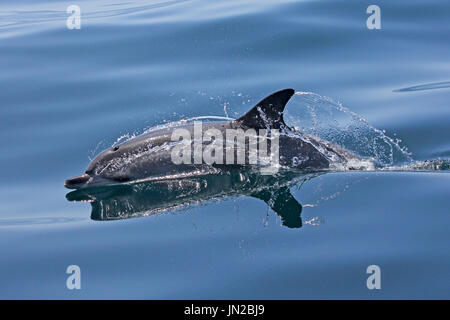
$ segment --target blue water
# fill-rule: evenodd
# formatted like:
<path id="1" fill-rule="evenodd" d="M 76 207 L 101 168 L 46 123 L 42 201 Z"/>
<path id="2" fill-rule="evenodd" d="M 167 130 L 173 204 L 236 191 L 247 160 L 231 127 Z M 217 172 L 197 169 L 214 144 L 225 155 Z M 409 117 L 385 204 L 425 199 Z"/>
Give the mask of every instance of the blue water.
<path id="1" fill-rule="evenodd" d="M 449 211 L 450 176 L 447 170 L 412 169 L 414 161 L 447 160 L 450 156 L 450 34 L 448 1 L 288 1 L 211 0 L 181 1 L 29 1 L 3 0 L 0 5 L 0 143 L 3 148 L 0 158 L 0 298 L 148 298 L 152 299 L 227 298 L 247 299 L 312 298 L 450 298 Z M 390 169 L 382 171 L 328 173 L 291 186 L 291 193 L 302 206 L 302 228 L 288 228 L 264 201 L 240 193 L 202 201 L 139 218 L 102 221 L 91 219 L 91 203 L 67 201 L 64 179 L 84 172 L 91 158 L 123 136 L 137 134 L 154 125 L 197 116 L 240 116 L 263 97 L 279 89 L 291 87 L 310 94 L 296 94 L 287 107 L 288 118 L 297 126 L 328 138 L 366 156 L 373 156 Z M 66 267 L 77 264 L 81 270 L 81 290 L 66 289 Z M 368 30 L 366 8 L 372 3 L 381 7 L 381 30 Z M 66 8 L 72 3 L 81 7 L 81 29 L 68 30 Z M 379 265 L 381 272 L 381 289 L 369 290 L 366 285 L 368 265 Z M 346 117 L 356 126 L 336 126 L 336 121 Z M 383 140 L 377 128 L 393 140 Z"/>

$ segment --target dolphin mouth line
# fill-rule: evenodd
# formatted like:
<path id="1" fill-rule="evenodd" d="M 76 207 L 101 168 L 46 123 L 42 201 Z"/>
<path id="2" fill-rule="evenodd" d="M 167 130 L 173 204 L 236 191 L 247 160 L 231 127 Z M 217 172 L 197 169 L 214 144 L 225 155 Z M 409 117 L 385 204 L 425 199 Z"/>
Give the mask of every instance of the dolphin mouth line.
<path id="1" fill-rule="evenodd" d="M 82 174 L 82 175 L 67 179 L 64 184 L 65 187 L 69 189 L 78 189 L 82 187 L 91 179 L 90 175 L 86 174 Z"/>

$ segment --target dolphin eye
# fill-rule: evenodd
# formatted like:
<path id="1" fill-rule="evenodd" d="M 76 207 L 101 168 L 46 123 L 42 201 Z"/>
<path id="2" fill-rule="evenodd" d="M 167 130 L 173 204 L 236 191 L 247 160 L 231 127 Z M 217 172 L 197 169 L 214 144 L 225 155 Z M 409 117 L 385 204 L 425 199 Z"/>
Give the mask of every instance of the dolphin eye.
<path id="1" fill-rule="evenodd" d="M 115 151 L 119 150 L 119 146 L 115 146 L 111 149 L 114 151 Z"/>

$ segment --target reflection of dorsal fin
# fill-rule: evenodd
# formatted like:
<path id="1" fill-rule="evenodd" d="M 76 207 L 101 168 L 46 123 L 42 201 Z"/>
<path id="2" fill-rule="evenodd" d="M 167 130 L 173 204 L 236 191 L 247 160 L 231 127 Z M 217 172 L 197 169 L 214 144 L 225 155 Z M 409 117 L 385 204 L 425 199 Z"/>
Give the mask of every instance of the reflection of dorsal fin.
<path id="1" fill-rule="evenodd" d="M 279 129 L 283 126 L 286 126 L 283 119 L 283 112 L 286 104 L 295 92 L 293 89 L 286 89 L 276 92 L 265 98 L 261 101 L 245 114 L 236 120 L 235 121 L 244 126 L 251 128 L 268 128 Z"/>
<path id="2" fill-rule="evenodd" d="M 302 224 L 301 216 L 302 208 L 301 204 L 297 201 L 291 193 L 289 187 L 283 187 L 273 192 L 267 190 L 260 192 L 256 194 L 252 194 L 253 197 L 260 199 L 266 202 L 274 212 L 278 214 L 281 218 L 283 225 L 292 228 L 300 228 Z"/>

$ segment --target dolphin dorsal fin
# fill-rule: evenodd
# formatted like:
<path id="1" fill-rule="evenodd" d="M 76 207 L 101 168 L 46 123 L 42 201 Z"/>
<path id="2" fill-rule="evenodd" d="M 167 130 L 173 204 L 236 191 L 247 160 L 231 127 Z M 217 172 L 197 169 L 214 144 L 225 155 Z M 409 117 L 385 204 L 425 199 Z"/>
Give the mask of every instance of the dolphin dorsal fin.
<path id="1" fill-rule="evenodd" d="M 247 127 L 254 128 L 268 128 L 279 129 L 285 125 L 283 117 L 283 112 L 286 104 L 295 92 L 293 89 L 285 89 L 274 93 L 263 99 L 245 114 L 236 120 L 234 121 Z"/>

